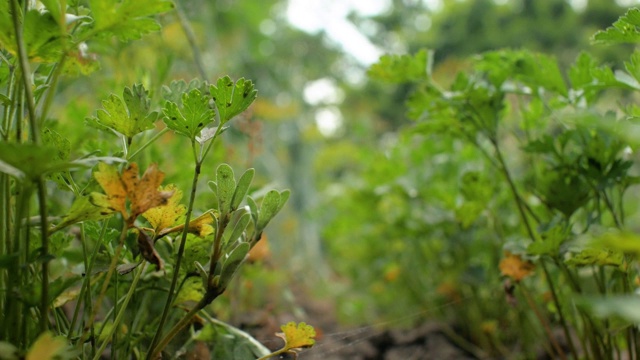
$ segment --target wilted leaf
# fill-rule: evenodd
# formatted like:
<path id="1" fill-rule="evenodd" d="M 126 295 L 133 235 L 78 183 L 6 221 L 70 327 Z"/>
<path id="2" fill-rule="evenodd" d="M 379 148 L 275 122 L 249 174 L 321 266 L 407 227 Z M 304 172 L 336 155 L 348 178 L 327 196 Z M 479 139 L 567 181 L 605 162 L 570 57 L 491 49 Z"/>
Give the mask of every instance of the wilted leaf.
<path id="1" fill-rule="evenodd" d="M 505 257 L 500 261 L 499 268 L 502 275 L 510 277 L 516 281 L 520 281 L 525 278 L 531 275 L 535 269 L 535 265 L 529 261 L 522 259 L 520 255 L 512 254 L 508 252 L 505 252 Z"/>
<path id="2" fill-rule="evenodd" d="M 155 249 L 152 239 L 145 231 L 139 230 L 138 233 L 137 242 L 140 252 L 141 256 L 147 261 L 152 264 L 156 265 L 157 270 L 162 270 L 164 267 L 164 263 Z"/>

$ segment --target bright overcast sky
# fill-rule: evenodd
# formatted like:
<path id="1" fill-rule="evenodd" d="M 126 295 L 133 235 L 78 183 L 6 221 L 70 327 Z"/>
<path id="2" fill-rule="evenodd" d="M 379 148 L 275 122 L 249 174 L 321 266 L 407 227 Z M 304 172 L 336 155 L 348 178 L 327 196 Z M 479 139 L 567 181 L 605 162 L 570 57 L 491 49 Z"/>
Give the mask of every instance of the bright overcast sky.
<path id="1" fill-rule="evenodd" d="M 364 65 L 369 65 L 377 61 L 383 51 L 375 46 L 346 18 L 350 12 L 354 11 L 364 16 L 369 16 L 379 14 L 387 10 L 390 5 L 390 0 L 289 0 L 287 15 L 289 22 L 296 27 L 307 32 L 314 33 L 324 30 L 329 38 L 337 43 L 347 52 L 351 54 Z"/>

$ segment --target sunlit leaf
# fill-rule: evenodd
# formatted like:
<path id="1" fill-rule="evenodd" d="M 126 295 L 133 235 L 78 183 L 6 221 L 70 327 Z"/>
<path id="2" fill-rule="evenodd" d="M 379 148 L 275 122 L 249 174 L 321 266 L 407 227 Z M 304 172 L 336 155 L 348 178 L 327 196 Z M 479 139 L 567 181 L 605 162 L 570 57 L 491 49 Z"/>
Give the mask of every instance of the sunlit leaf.
<path id="1" fill-rule="evenodd" d="M 248 108 L 257 97 L 257 93 L 252 82 L 243 78 L 238 79 L 234 84 L 230 77 L 227 76 L 219 78 L 216 85 L 210 85 L 210 91 L 212 99 L 214 100 L 221 124 L 224 124 Z"/>

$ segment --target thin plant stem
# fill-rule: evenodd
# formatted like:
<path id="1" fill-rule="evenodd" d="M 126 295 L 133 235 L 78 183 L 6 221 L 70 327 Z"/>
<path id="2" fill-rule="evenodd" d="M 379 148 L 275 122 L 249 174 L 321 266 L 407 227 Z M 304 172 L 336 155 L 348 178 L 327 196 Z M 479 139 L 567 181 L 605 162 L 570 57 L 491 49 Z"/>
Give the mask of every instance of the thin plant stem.
<path id="1" fill-rule="evenodd" d="M 46 189 L 43 177 L 39 176 L 37 183 L 39 206 L 41 231 L 41 254 L 42 258 L 41 271 L 42 282 L 41 287 L 40 318 L 40 331 L 43 332 L 47 330 L 49 318 L 48 314 L 49 306 L 49 270 L 49 258 L 48 223 L 48 217 L 46 201 L 47 197 Z"/>
<path id="2" fill-rule="evenodd" d="M 25 46 L 22 31 L 22 23 L 18 15 L 19 7 L 17 0 L 10 0 L 12 20 L 16 37 L 16 43 L 18 51 L 18 58 L 22 72 L 22 76 L 28 111 L 28 118 L 30 126 L 30 133 L 32 142 L 36 145 L 40 145 L 40 131 L 37 120 L 32 85 L 31 70 L 27 55 L 27 50 Z M 43 176 L 39 175 L 35 180 L 37 188 L 37 195 L 39 204 L 41 221 L 42 275 L 42 279 L 40 300 L 40 312 L 39 331 L 44 332 L 48 326 L 48 268 L 49 264 L 48 259 L 48 232 L 47 209 L 46 203 L 47 199 L 47 194 Z"/>
<path id="3" fill-rule="evenodd" d="M 98 296 L 89 320 L 89 326 L 93 326 L 94 321 L 97 314 L 101 306 L 103 300 L 106 294 L 109 284 L 111 278 L 114 272 L 123 247 L 127 232 L 128 228 L 128 225 L 126 221 L 123 221 L 123 227 L 120 234 L 119 244 L 116 248 L 115 252 L 104 280 L 101 290 Z M 80 344 L 82 344 L 86 337 L 86 332 L 81 338 Z"/>
<path id="4" fill-rule="evenodd" d="M 521 282 L 520 288 L 529 306 L 534 312 L 536 316 L 542 325 L 550 342 L 557 353 L 561 359 L 566 359 L 566 355 L 552 334 L 550 326 L 543 316 L 535 303 L 526 287 Z"/>
<path id="5" fill-rule="evenodd" d="M 153 354 L 162 335 L 163 328 L 169 312 L 178 280 L 179 274 L 179 270 L 181 265 L 185 247 L 188 230 L 197 190 L 197 186 L 201 170 L 201 161 L 195 156 L 195 165 L 189 201 L 185 217 L 184 227 L 181 236 L 180 243 L 173 272 L 171 283 L 163 311 L 155 334 L 150 347 L 147 357 L 148 360 L 151 359 L 151 355 Z M 195 146 L 193 140 L 191 145 Z"/>
<path id="6" fill-rule="evenodd" d="M 113 324 L 104 340 L 96 352 L 95 357 L 94 355 L 93 360 L 99 360 L 101 357 L 102 352 L 103 352 L 110 340 L 114 335 L 119 326 L 119 325 L 123 318 L 127 308 L 129 302 L 136 289 L 136 286 L 140 278 L 146 267 L 147 262 L 145 260 L 139 267 L 136 272 L 134 276 L 133 280 L 121 306 L 120 311 L 118 311 L 113 323 Z"/>
<path id="7" fill-rule="evenodd" d="M 108 222 L 104 221 L 100 234 L 89 261 L 85 260 L 85 268 L 84 270 L 85 276 L 78 299 L 83 299 L 83 294 L 86 293 L 87 297 L 85 303 L 87 307 L 86 311 L 90 314 L 92 313 L 91 291 L 89 291 L 91 284 L 91 274 L 103 239 L 106 233 Z M 79 301 L 74 310 L 74 314 L 72 319 L 68 336 L 69 340 L 73 333 L 73 329 L 77 320 L 81 304 Z M 81 240 L 83 243 L 83 248 L 86 248 L 86 240 L 84 237 L 84 225 L 81 226 Z"/>
<path id="8" fill-rule="evenodd" d="M 156 346 L 150 349 L 147 355 L 147 359 L 157 359 L 159 354 L 168 344 L 183 328 L 189 324 L 194 316 L 207 305 L 210 301 L 208 303 L 206 296 L 205 296 L 186 314 L 182 317 L 178 323 L 174 325 L 170 331 L 160 340 L 158 341 Z"/>
<path id="9" fill-rule="evenodd" d="M 130 161 L 136 156 L 150 145 L 167 132 L 170 130 L 166 127 L 157 133 L 150 139 L 145 143 L 130 154 L 127 157 L 127 161 Z"/>
<path id="10" fill-rule="evenodd" d="M 498 162 L 508 184 L 517 206 L 519 213 L 531 240 L 535 242 L 537 239 L 532 228 L 525 210 L 524 203 L 517 189 L 509 171 L 497 141 L 492 141 Z M 562 308 L 552 279 L 544 261 L 541 258 L 540 263 L 542 268 L 550 290 L 551 291 L 554 303 L 558 311 L 562 327 L 574 357 L 576 357 L 575 347 L 571 338 L 569 328 L 564 316 Z"/>
<path id="11" fill-rule="evenodd" d="M 200 51 L 196 41 L 195 35 L 191 26 L 191 25 L 184 12 L 179 1 L 175 1 L 175 10 L 178 17 L 180 21 L 181 26 L 184 32 L 193 54 L 194 62 L 200 76 L 203 80 L 207 80 L 207 75 L 205 69 L 204 63 L 202 59 Z"/>

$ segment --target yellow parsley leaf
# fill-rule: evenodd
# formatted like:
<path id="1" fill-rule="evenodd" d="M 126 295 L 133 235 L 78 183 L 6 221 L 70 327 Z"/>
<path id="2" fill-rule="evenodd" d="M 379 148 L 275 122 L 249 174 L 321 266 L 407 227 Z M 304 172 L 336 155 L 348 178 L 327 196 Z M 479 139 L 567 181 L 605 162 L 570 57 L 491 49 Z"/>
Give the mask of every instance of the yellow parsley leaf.
<path id="1" fill-rule="evenodd" d="M 92 194 L 91 200 L 95 205 L 108 208 L 121 213 L 127 223 L 132 224 L 139 215 L 154 207 L 166 204 L 167 200 L 171 197 L 172 192 L 157 190 L 164 178 L 164 173 L 159 171 L 156 164 L 151 164 L 140 179 L 138 172 L 138 167 L 136 163 L 132 163 L 119 174 L 116 168 L 101 162 L 94 176 L 105 192 L 107 194 Z M 130 206 L 130 214 L 127 212 L 126 201 L 128 198 Z"/>
<path id="2" fill-rule="evenodd" d="M 170 184 L 164 187 L 160 187 L 159 192 L 172 192 L 172 196 L 168 199 L 166 204 L 151 208 L 144 212 L 142 215 L 151 225 L 157 234 L 166 229 L 176 224 L 186 211 L 186 207 L 180 203 L 183 194 L 181 190 L 177 189 L 174 184 Z"/>
<path id="3" fill-rule="evenodd" d="M 534 272 L 535 266 L 532 262 L 528 261 L 522 259 L 520 255 L 511 254 L 510 252 L 505 252 L 505 257 L 500 262 L 499 267 L 501 274 L 510 277 L 516 281 L 520 281 Z"/>
<path id="4" fill-rule="evenodd" d="M 213 233 L 215 228 L 212 225 L 214 220 L 212 211 L 207 211 L 195 219 L 191 220 L 188 227 L 188 232 L 196 235 L 200 237 L 204 237 Z M 183 224 L 170 228 L 166 228 L 161 231 L 158 235 L 163 236 L 170 233 L 182 231 L 184 227 L 184 224 Z"/>
<path id="5" fill-rule="evenodd" d="M 151 164 L 147 169 L 141 179 L 138 174 L 138 167 L 136 163 L 132 163 L 123 171 L 122 178 L 128 196 L 131 203 L 131 217 L 134 218 L 151 208 L 165 204 L 172 194 L 169 192 L 160 192 L 158 189 L 164 178 L 164 173 L 159 171 L 156 164 Z"/>
<path id="6" fill-rule="evenodd" d="M 285 325 L 280 326 L 283 333 L 277 333 L 276 335 L 285 340 L 285 347 L 286 351 L 294 349 L 307 348 L 313 346 L 315 342 L 314 338 L 316 334 L 314 327 L 303 322 L 297 324 L 294 322 L 290 322 Z"/>
<path id="7" fill-rule="evenodd" d="M 126 209 L 125 204 L 127 192 L 126 191 L 116 168 L 105 163 L 98 163 L 98 171 L 94 172 L 94 177 L 106 193 L 107 194 L 95 194 L 92 198 L 92 202 L 96 205 L 108 208 L 114 211 L 120 212 L 124 216 L 126 216 Z"/>
<path id="8" fill-rule="evenodd" d="M 59 358 L 67 348 L 67 343 L 65 339 L 61 337 L 54 337 L 49 331 L 41 334 L 32 346 L 26 356 L 26 360 L 47 360 Z"/>

